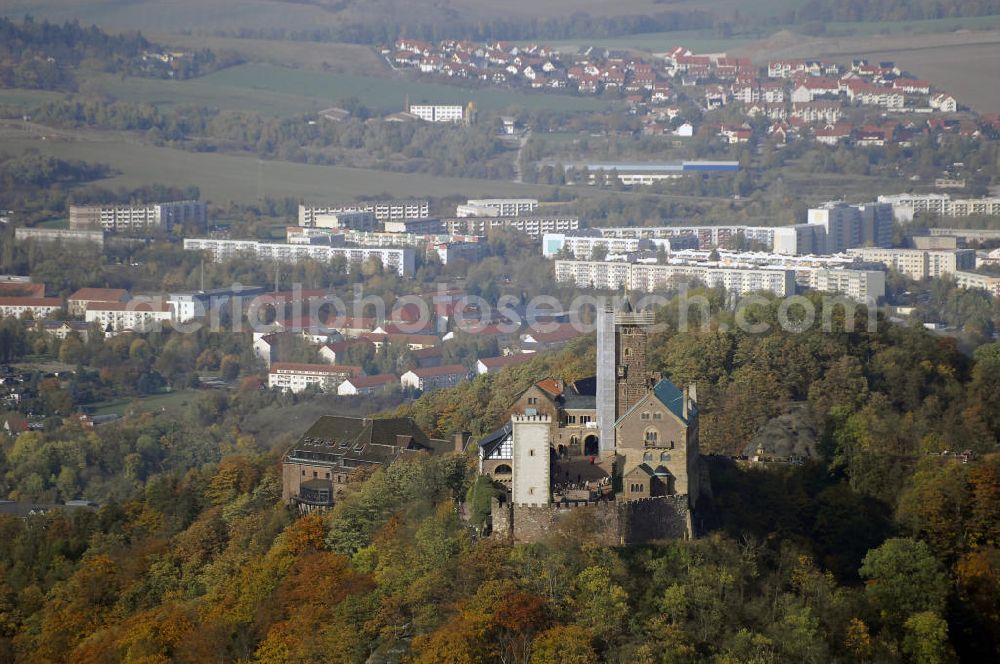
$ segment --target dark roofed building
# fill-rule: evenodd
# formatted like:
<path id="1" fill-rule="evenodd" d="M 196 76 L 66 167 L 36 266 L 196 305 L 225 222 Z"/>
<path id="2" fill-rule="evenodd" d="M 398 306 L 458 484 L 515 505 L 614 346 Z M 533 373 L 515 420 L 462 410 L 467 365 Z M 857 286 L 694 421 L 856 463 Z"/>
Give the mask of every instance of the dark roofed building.
<path id="1" fill-rule="evenodd" d="M 298 505 L 301 510 L 325 509 L 332 505 L 337 495 L 351 480 L 356 469 L 388 465 L 400 458 L 422 452 L 433 453 L 451 449 L 451 442 L 428 438 L 411 418 L 390 418 L 382 419 L 323 416 L 312 425 L 285 455 L 282 465 L 283 479 L 283 498 L 286 503 Z"/>
<path id="2" fill-rule="evenodd" d="M 503 482 L 509 486 L 512 478 L 512 426 L 509 419 L 501 428 L 487 435 L 478 441 L 479 453 L 479 474 L 488 476 L 497 481 Z"/>

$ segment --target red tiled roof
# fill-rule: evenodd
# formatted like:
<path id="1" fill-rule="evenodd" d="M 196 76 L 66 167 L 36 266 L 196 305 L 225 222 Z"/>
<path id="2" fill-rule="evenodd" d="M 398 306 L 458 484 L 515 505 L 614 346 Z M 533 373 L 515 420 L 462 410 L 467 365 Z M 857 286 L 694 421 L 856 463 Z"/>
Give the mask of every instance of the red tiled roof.
<path id="1" fill-rule="evenodd" d="M 435 367 L 430 367 L 413 369 L 412 373 L 418 377 L 423 378 L 433 377 L 447 375 L 464 375 L 468 373 L 467 369 L 462 364 L 454 364 Z"/>
<path id="2" fill-rule="evenodd" d="M 562 394 L 562 387 L 560 382 L 552 378 L 547 378 L 540 381 L 535 384 L 539 389 L 541 389 L 555 398 Z"/>
<path id="3" fill-rule="evenodd" d="M 2 282 L 0 285 L 0 296 L 11 297 L 34 297 L 41 298 L 45 296 L 45 284 L 41 283 L 19 282 Z"/>
<path id="4" fill-rule="evenodd" d="M 430 346 L 430 347 L 414 350 L 409 353 L 414 359 L 425 359 L 443 356 L 443 348 L 440 346 Z"/>
<path id="5" fill-rule="evenodd" d="M 380 374 L 372 376 L 359 376 L 346 379 L 356 388 L 374 387 L 399 382 L 399 377 L 392 374 Z"/>
<path id="6" fill-rule="evenodd" d="M 537 354 L 529 353 L 520 353 L 511 355 L 486 358 L 481 358 L 479 361 L 488 369 L 501 368 L 525 363 L 535 358 Z"/>
<path id="7" fill-rule="evenodd" d="M 58 298 L 21 297 L 0 297 L 0 306 L 21 306 L 40 307 L 53 306 L 57 307 L 62 306 L 62 301 Z"/>
<path id="8" fill-rule="evenodd" d="M 69 296 L 68 300 L 72 301 L 76 300 L 85 301 L 114 302 L 119 302 L 128 296 L 128 292 L 124 289 L 92 288 L 81 288 Z"/>

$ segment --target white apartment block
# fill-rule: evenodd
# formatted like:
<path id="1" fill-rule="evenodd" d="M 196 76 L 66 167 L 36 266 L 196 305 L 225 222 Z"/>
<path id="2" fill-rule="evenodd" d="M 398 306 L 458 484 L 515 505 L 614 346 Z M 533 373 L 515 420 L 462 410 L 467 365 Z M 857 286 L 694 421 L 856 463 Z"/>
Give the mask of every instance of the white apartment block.
<path id="1" fill-rule="evenodd" d="M 102 330 L 110 332 L 132 331 L 139 332 L 147 332 L 155 329 L 164 323 L 173 319 L 173 310 L 168 304 L 141 297 L 137 297 L 127 302 L 98 302 L 88 305 L 85 315 L 85 322 L 90 323 L 97 323 Z"/>
<path id="2" fill-rule="evenodd" d="M 885 297 L 885 272 L 876 270 L 828 269 L 813 269 L 797 270 L 796 274 L 800 282 L 810 289 L 830 293 L 842 294 L 859 302 L 876 301 Z"/>
<path id="3" fill-rule="evenodd" d="M 540 238 L 547 233 L 563 233 L 580 229 L 579 217 L 569 216 L 558 216 L 546 217 L 530 216 L 514 217 L 504 216 L 502 217 L 469 217 L 453 218 L 444 220 L 448 233 L 453 235 L 457 234 L 486 235 L 490 230 L 505 229 L 518 231 L 535 238 Z"/>
<path id="4" fill-rule="evenodd" d="M 956 271 L 954 276 L 959 287 L 971 289 L 981 289 L 986 291 L 995 297 L 1000 297 L 1000 276 L 996 276 L 964 271 Z"/>
<path id="5" fill-rule="evenodd" d="M 298 393 L 310 386 L 316 386 L 324 392 L 336 394 L 340 385 L 349 378 L 364 376 L 363 370 L 359 367 L 340 365 L 292 363 L 272 363 L 269 368 L 268 383 L 269 388 Z"/>
<path id="6" fill-rule="evenodd" d="M 605 250 L 609 254 L 624 254 L 638 251 L 643 248 L 653 248 L 653 240 L 630 238 L 605 237 L 599 234 L 595 235 L 579 235 L 556 233 L 547 233 L 543 236 L 542 243 L 543 256 L 547 258 L 554 258 L 562 252 L 570 252 L 574 258 L 586 260 L 592 257 L 595 250 L 599 248 Z M 668 242 L 666 239 L 660 242 Z"/>
<path id="7" fill-rule="evenodd" d="M 332 205 L 299 205 L 298 226 L 316 226 L 316 215 L 360 212 L 369 212 L 374 214 L 376 220 L 381 221 L 405 219 L 425 218 L 429 216 L 430 208 L 429 201 L 424 199 L 405 199 L 403 200 L 390 200 L 366 201 L 336 206 Z"/>
<path id="8" fill-rule="evenodd" d="M 728 291 L 741 295 L 762 291 L 782 296 L 795 294 L 795 271 L 787 269 L 740 267 L 718 267 L 693 264 L 667 265 L 613 261 L 580 261 L 556 260 L 555 265 L 555 274 L 557 282 L 574 284 L 579 287 L 600 290 L 618 290 L 623 288 L 645 292 L 674 287 L 681 283 L 697 280 L 709 287 L 723 287 Z"/>
<path id="9" fill-rule="evenodd" d="M 941 216 L 1000 215 L 1000 197 L 991 197 L 975 199 L 952 199 L 949 194 L 905 194 L 878 196 L 878 202 L 892 205 L 893 211 L 896 219 L 902 221 L 912 221 L 915 215 L 921 213 Z"/>
<path id="10" fill-rule="evenodd" d="M 178 201 L 174 202 L 155 203 L 143 205 L 112 205 L 70 206 L 69 224 L 71 230 L 90 229 L 102 229 L 106 231 L 131 231 L 158 228 L 170 231 L 175 225 L 189 223 L 201 228 L 205 228 L 207 216 L 205 203 L 197 201 Z"/>
<path id="11" fill-rule="evenodd" d="M 608 227 L 596 229 L 606 237 L 631 238 L 664 239 L 682 236 L 694 236 L 698 238 L 698 243 L 700 248 L 720 247 L 741 237 L 747 240 L 759 243 L 770 248 L 774 242 L 776 227 L 729 226 L 674 226 L 664 227 Z"/>
<path id="12" fill-rule="evenodd" d="M 228 240 L 208 238 L 188 238 L 184 240 L 184 250 L 208 252 L 214 261 L 224 261 L 240 256 L 248 256 L 279 262 L 295 262 L 308 259 L 324 262 L 330 262 L 337 258 L 343 259 L 347 264 L 361 264 L 371 259 L 375 259 L 388 271 L 393 271 L 401 276 L 408 277 L 415 273 L 415 254 L 413 248 L 365 247 L 270 243 L 242 240 Z"/>
<path id="13" fill-rule="evenodd" d="M 343 211 L 332 213 L 322 213 L 313 215 L 311 227 L 327 229 L 370 231 L 376 230 L 379 223 L 376 219 L 373 211 Z"/>
<path id="14" fill-rule="evenodd" d="M 61 299 L 44 297 L 0 297 L 0 317 L 12 317 L 19 318 L 27 313 L 34 319 L 44 318 L 51 313 L 62 309 L 63 304 Z"/>
<path id="15" fill-rule="evenodd" d="M 970 249 L 946 250 L 929 250 L 898 248 L 865 247 L 848 249 L 847 254 L 861 258 L 863 261 L 879 262 L 913 279 L 938 278 L 964 270 L 972 270 L 975 266 L 975 251 Z"/>
<path id="16" fill-rule="evenodd" d="M 514 217 L 531 214 L 537 209 L 539 202 L 535 199 L 469 199 L 466 204 L 457 206 L 456 217 L 492 216 L 497 217 Z"/>
<path id="17" fill-rule="evenodd" d="M 422 120 L 429 122 L 451 122 L 455 123 L 464 121 L 465 116 L 465 108 L 461 105 L 433 105 L 427 104 L 415 105 L 411 104 L 408 112 Z"/>

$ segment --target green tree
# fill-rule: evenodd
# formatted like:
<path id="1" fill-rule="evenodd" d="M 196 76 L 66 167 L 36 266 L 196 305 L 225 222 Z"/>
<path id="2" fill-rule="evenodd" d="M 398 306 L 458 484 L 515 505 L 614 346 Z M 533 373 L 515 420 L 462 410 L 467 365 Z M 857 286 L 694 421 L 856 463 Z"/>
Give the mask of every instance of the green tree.
<path id="1" fill-rule="evenodd" d="M 554 627 L 542 633 L 535 639 L 532 650 L 531 664 L 597 664 L 598 660 L 597 654 L 593 647 L 591 632 L 585 628 L 573 625 L 567 625 Z"/>
<path id="2" fill-rule="evenodd" d="M 903 650 L 914 664 L 946 664 L 957 661 L 954 651 L 948 639 L 948 624 L 941 616 L 932 611 L 923 611 L 910 616 L 904 624 L 905 634 L 903 645 Z"/>
<path id="3" fill-rule="evenodd" d="M 866 580 L 866 594 L 885 622 L 892 626 L 901 627 L 909 617 L 922 612 L 942 613 L 949 593 L 950 582 L 940 563 L 933 555 L 926 543 L 906 538 L 893 538 L 867 554 L 859 571 L 862 578 Z"/>

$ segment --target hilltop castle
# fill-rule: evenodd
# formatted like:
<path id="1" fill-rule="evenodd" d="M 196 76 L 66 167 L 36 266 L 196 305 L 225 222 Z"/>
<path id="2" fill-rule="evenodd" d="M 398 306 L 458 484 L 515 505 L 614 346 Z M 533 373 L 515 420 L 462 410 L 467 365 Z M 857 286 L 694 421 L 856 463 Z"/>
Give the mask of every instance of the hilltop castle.
<path id="1" fill-rule="evenodd" d="M 567 384 L 550 378 L 539 382 L 520 393 L 508 411 L 504 427 L 480 440 L 480 471 L 509 489 L 508 499 L 496 502 L 492 514 L 494 532 L 523 542 L 540 539 L 569 514 L 585 514 L 594 532 L 612 544 L 662 538 L 693 536 L 692 517 L 699 493 L 698 412 L 695 386 L 680 388 L 647 368 L 648 336 L 654 319 L 650 312 L 635 312 L 627 302 L 619 311 L 607 306 L 597 312 L 597 376 Z"/>

